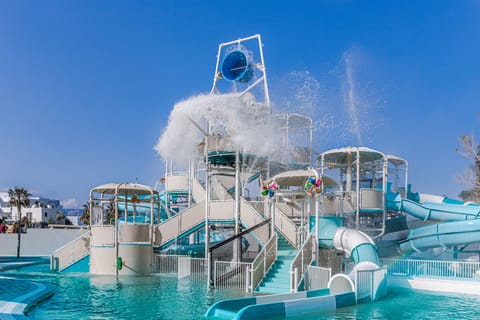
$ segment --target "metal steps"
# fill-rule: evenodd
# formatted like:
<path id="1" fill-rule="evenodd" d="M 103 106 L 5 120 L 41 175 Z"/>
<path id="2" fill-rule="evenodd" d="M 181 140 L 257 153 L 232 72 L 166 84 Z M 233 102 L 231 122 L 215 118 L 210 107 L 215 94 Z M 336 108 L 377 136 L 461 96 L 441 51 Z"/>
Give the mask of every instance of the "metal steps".
<path id="1" fill-rule="evenodd" d="M 283 236 L 279 235 L 277 244 L 278 248 L 277 253 L 277 258 L 274 264 L 265 277 L 262 282 L 257 288 L 256 292 L 267 293 L 286 293 L 290 292 L 291 281 L 290 266 L 298 251 L 298 250 L 293 247 Z"/>

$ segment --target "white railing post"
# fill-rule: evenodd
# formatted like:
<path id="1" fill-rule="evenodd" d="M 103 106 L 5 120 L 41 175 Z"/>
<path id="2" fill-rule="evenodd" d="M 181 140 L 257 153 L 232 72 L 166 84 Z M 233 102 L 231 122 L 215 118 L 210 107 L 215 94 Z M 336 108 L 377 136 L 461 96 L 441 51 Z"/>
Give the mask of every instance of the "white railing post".
<path id="1" fill-rule="evenodd" d="M 217 287 L 217 281 L 218 277 L 217 272 L 217 261 L 214 262 L 213 271 L 213 287 Z M 208 282 L 211 283 L 212 283 L 211 275 L 209 273 L 208 278 Z M 210 259 L 207 260 L 210 261 Z M 208 271 L 208 268 L 207 269 Z"/>
<path id="2" fill-rule="evenodd" d="M 294 279 L 293 288 L 291 288 L 291 292 L 297 292 L 297 287 L 299 276 L 299 272 L 298 268 L 295 268 L 294 271 Z"/>
<path id="3" fill-rule="evenodd" d="M 304 271 L 305 265 L 304 260 L 305 248 L 306 247 L 302 247 L 301 262 L 301 274 L 302 276 Z M 298 280 L 296 283 L 296 287 L 298 284 Z"/>
<path id="4" fill-rule="evenodd" d="M 247 265 L 246 270 L 246 277 L 245 288 L 245 292 L 251 292 L 250 289 L 251 280 L 251 276 L 250 272 L 251 268 L 249 265 Z"/>
<path id="5" fill-rule="evenodd" d="M 375 294 L 374 289 L 374 275 L 375 271 L 372 271 L 370 275 L 370 297 L 371 301 L 374 301 L 375 299 L 374 292 Z"/>
<path id="6" fill-rule="evenodd" d="M 76 242 L 73 242 L 72 244 L 71 259 L 70 264 L 74 262 L 75 260 L 75 246 Z"/>
<path id="7" fill-rule="evenodd" d="M 266 271 L 266 261 L 268 254 L 268 253 L 266 250 L 263 255 L 263 275 L 265 275 Z"/>
<path id="8" fill-rule="evenodd" d="M 358 290 L 359 284 L 358 279 L 359 281 L 358 272 L 360 271 L 356 270 L 355 271 L 354 275 L 355 291 L 355 299 L 358 303 Z"/>

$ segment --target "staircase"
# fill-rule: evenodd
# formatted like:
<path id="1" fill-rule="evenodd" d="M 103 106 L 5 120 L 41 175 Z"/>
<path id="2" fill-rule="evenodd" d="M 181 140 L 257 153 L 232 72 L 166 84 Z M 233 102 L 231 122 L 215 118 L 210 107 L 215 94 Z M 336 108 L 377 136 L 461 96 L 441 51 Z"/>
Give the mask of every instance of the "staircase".
<path id="1" fill-rule="evenodd" d="M 264 278 L 262 282 L 257 288 L 257 292 L 274 294 L 277 293 L 289 293 L 291 289 L 290 287 L 291 279 L 290 270 L 291 264 L 298 251 L 279 233 L 277 247 L 278 245 L 277 258 L 272 267 Z"/>

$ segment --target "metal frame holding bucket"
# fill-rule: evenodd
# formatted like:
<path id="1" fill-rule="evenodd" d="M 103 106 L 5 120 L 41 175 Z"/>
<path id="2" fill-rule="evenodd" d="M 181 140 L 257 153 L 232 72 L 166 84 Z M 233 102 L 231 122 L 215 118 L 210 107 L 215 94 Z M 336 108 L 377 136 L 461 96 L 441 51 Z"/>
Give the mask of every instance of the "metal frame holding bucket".
<path id="1" fill-rule="evenodd" d="M 262 99 L 257 99 L 257 101 L 263 100 L 264 105 L 269 107 L 270 102 L 266 72 L 263 53 L 263 46 L 260 35 L 259 34 L 220 44 L 218 49 L 215 73 L 211 94 L 215 94 L 220 93 L 220 80 L 225 80 L 236 85 L 245 85 L 240 92 L 241 96 L 260 86 L 263 95 Z M 255 47 L 256 51 L 259 55 L 259 61 L 254 60 L 247 47 Z"/>

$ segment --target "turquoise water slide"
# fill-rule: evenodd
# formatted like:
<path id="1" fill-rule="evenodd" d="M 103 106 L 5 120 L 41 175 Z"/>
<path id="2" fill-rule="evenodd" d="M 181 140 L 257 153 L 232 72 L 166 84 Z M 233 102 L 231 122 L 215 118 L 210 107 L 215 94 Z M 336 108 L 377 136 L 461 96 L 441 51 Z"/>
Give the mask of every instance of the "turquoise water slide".
<path id="1" fill-rule="evenodd" d="M 402 252 L 421 251 L 437 247 L 451 247 L 459 245 L 466 245 L 480 242 L 480 205 L 473 203 L 465 203 L 458 201 L 453 201 L 447 198 L 442 198 L 442 202 L 426 202 L 420 203 L 407 199 L 401 198 L 399 194 L 387 193 L 387 209 L 402 211 L 424 221 L 430 220 L 435 221 L 441 221 L 441 223 L 429 225 L 411 230 L 406 240 L 400 242 L 400 248 Z"/>
<path id="2" fill-rule="evenodd" d="M 299 317 L 308 314 L 335 310 L 337 308 L 356 304 L 355 292 L 349 292 L 331 295 L 329 289 L 316 290 L 285 294 L 281 294 L 241 298 L 218 301 L 209 308 L 205 315 L 207 317 L 213 317 L 216 319 L 232 319 L 236 320 L 265 319 L 276 319 L 290 317 Z"/>
<path id="3" fill-rule="evenodd" d="M 403 252 L 416 251 L 418 252 L 437 247 L 443 247 L 450 248 L 454 246 L 466 245 L 480 242 L 480 219 L 475 220 L 471 220 L 448 222 L 430 225 L 414 229 L 411 230 L 406 240 L 400 242 L 400 250 Z"/>

